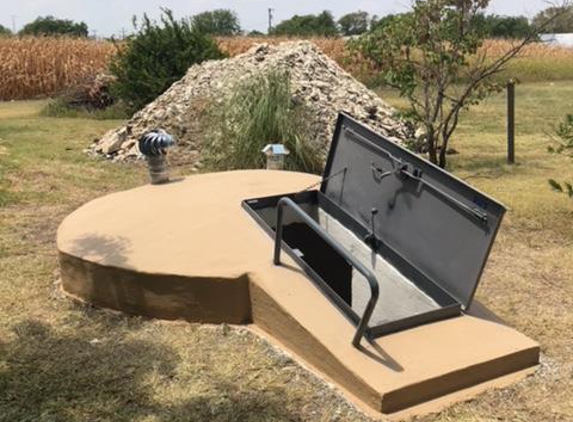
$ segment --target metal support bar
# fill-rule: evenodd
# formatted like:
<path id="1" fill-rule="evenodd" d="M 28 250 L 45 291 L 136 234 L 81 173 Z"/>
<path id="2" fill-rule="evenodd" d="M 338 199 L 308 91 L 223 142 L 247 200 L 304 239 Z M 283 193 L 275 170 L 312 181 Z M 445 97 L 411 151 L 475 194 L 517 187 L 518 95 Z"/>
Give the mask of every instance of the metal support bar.
<path id="1" fill-rule="evenodd" d="M 488 219 L 487 213 L 475 208 L 470 207 L 455 198 L 449 194 L 445 192 L 418 176 L 402 168 L 401 174 L 405 175 L 410 178 L 422 184 L 436 193 L 440 195 L 449 202 L 473 216 L 483 223 L 487 223 Z"/>
<path id="2" fill-rule="evenodd" d="M 277 204 L 277 216 L 274 255 L 273 261 L 275 265 L 280 265 L 280 258 L 283 241 L 284 223 L 283 225 L 284 208 L 289 207 L 296 214 L 331 247 L 359 272 L 364 276 L 369 284 L 371 292 L 371 296 L 359 322 L 358 327 L 352 342 L 353 346 L 358 347 L 362 338 L 367 333 L 368 325 L 379 296 L 379 285 L 377 280 L 373 273 L 341 245 L 329 234 L 311 217 L 291 199 L 287 197 L 282 197 Z"/>

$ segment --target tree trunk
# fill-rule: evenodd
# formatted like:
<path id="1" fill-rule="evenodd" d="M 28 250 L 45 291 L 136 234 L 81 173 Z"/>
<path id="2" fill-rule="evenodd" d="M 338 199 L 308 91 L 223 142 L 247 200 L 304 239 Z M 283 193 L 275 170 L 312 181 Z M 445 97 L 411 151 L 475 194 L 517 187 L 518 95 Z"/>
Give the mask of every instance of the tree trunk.
<path id="1" fill-rule="evenodd" d="M 438 165 L 441 168 L 445 168 L 447 163 L 447 148 L 444 144 L 440 150 Z"/>
<path id="2" fill-rule="evenodd" d="M 432 128 L 432 130 L 431 130 L 427 128 L 426 131 L 426 139 L 428 150 L 428 157 L 430 161 L 434 164 L 438 164 L 438 159 L 436 147 L 436 142 L 435 135 Z"/>
<path id="3" fill-rule="evenodd" d="M 442 133 L 442 140 L 441 147 L 439 151 L 439 155 L 438 166 L 441 168 L 445 168 L 447 163 L 447 152 L 449 140 L 449 135 L 448 137 L 446 133 Z"/>

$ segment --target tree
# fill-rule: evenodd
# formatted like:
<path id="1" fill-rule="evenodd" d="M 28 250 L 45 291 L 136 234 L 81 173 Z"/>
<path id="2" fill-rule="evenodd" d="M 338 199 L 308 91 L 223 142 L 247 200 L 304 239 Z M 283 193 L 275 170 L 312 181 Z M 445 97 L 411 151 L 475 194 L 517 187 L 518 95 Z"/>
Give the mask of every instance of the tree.
<path id="1" fill-rule="evenodd" d="M 375 15 L 371 20 L 370 27 L 371 31 L 380 31 L 386 26 L 393 22 L 402 18 L 404 14 L 390 14 L 384 16 L 380 18 Z"/>
<path id="2" fill-rule="evenodd" d="M 544 28 L 545 32 L 554 33 L 568 33 L 573 32 L 573 6 L 569 4 L 565 4 L 563 5 L 548 7 L 548 8 L 538 13 L 533 19 L 533 25 L 538 27 L 542 25 L 543 22 L 549 22 Z"/>
<path id="3" fill-rule="evenodd" d="M 333 37 L 338 35 L 338 29 L 332 14 L 328 11 L 324 11 L 318 15 L 302 15 L 304 16 L 295 15 L 290 19 L 280 22 L 271 32 L 272 35 L 301 36 L 316 36 Z"/>
<path id="4" fill-rule="evenodd" d="M 171 11 L 166 9 L 162 9 L 161 24 L 157 24 L 144 15 L 140 25 L 134 17 L 135 34 L 118 46 L 118 52 L 113 59 L 110 66 L 110 71 L 118 79 L 112 86 L 112 93 L 135 109 L 139 109 L 169 88 L 173 83 L 182 78 L 191 65 L 210 59 L 219 59 L 225 57 L 214 40 L 207 35 L 198 31 L 188 20 L 175 20 Z"/>
<path id="5" fill-rule="evenodd" d="M 9 29 L 0 24 L 0 37 L 3 36 L 8 36 L 12 35 L 12 31 Z"/>
<path id="6" fill-rule="evenodd" d="M 523 39 L 534 29 L 525 16 L 501 16 L 492 14 L 486 15 L 483 13 L 477 13 L 472 19 L 471 25 L 485 37 L 490 38 Z M 404 14 L 388 15 L 381 18 L 373 17 L 371 24 L 371 31 L 379 30 L 398 19 L 402 18 L 409 13 Z"/>
<path id="7" fill-rule="evenodd" d="M 522 39 L 532 32 L 533 29 L 526 17 L 522 16 L 509 16 L 489 15 L 479 14 L 475 16 L 473 24 L 475 25 L 477 29 L 483 32 L 484 36 L 491 38 Z"/>
<path id="8" fill-rule="evenodd" d="M 460 113 L 472 105 L 477 104 L 489 94 L 502 88 L 491 79 L 536 36 L 534 30 L 521 41 L 512 45 L 505 53 L 495 57 L 487 57 L 487 50 L 481 48 L 486 35 L 474 25 L 476 17 L 488 7 L 489 0 L 418 0 L 413 3 L 412 11 L 394 18 L 373 32 L 362 37 L 357 44 L 361 53 L 378 67 L 385 81 L 399 90 L 400 95 L 408 99 L 411 109 L 407 116 L 419 127 L 423 129 L 424 135 L 417 146 L 422 151 L 427 151 L 430 161 L 442 167 L 446 166 L 448 144 L 458 124 Z"/>
<path id="9" fill-rule="evenodd" d="M 87 24 L 83 22 L 78 23 L 71 20 L 58 19 L 52 16 L 48 16 L 44 17 L 39 17 L 35 20 L 25 25 L 19 33 L 22 35 L 62 35 L 80 37 L 87 37 L 89 33 Z"/>
<path id="10" fill-rule="evenodd" d="M 363 11 L 357 11 L 359 12 L 350 13 L 345 15 L 338 20 L 338 24 L 340 28 L 342 35 L 347 36 L 359 35 L 364 33 L 368 31 L 370 23 L 370 18 L 368 13 Z"/>
<path id="11" fill-rule="evenodd" d="M 242 32 L 239 20 L 235 12 L 227 9 L 216 9 L 218 10 L 209 11 L 201 13 L 192 17 L 192 25 L 200 32 L 211 35 L 228 36 L 238 35 Z"/>
<path id="12" fill-rule="evenodd" d="M 262 32 L 257 30 L 252 30 L 246 35 L 249 37 L 263 37 L 266 35 Z"/>

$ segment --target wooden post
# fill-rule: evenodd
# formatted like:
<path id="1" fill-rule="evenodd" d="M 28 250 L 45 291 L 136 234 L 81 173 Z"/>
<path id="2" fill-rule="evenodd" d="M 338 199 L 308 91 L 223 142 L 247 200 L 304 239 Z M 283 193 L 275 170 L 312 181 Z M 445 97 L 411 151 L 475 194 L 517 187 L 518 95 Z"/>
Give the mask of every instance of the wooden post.
<path id="1" fill-rule="evenodd" d="M 515 81 L 512 79 L 510 79 L 507 84 L 507 139 L 508 145 L 507 160 L 508 164 L 515 164 Z"/>

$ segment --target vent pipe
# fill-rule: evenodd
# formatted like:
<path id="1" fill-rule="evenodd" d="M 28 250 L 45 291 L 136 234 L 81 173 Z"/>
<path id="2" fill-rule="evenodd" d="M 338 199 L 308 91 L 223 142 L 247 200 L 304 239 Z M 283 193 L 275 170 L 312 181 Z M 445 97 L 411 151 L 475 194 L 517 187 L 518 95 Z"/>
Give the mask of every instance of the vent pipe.
<path id="1" fill-rule="evenodd" d="M 176 144 L 174 138 L 163 129 L 158 129 L 144 133 L 139 140 L 138 144 L 139 150 L 144 156 L 147 161 L 151 184 L 161 184 L 169 182 L 169 175 L 168 166 L 166 158 L 167 153 L 167 149 Z"/>

